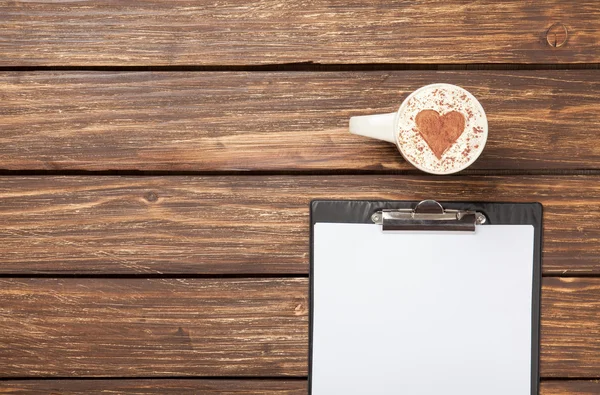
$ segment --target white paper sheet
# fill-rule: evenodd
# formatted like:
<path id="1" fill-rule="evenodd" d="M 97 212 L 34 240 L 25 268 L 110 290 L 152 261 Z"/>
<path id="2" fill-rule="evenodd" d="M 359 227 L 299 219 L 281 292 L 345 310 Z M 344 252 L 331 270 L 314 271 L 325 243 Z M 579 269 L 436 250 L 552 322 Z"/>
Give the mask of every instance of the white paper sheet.
<path id="1" fill-rule="evenodd" d="M 424 395 L 530 395 L 531 379 L 532 295 L 534 228 L 530 225 L 492 225 L 478 226 L 476 232 L 383 232 L 379 225 L 365 224 L 317 223 L 314 230 L 314 270 L 312 395 L 385 395 L 389 394 Z"/>

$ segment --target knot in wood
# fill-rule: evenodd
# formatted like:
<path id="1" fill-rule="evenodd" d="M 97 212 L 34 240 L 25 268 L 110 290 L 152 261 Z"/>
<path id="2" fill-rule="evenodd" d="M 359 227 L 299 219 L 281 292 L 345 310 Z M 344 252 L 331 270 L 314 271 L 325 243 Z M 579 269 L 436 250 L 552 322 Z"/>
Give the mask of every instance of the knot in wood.
<path id="1" fill-rule="evenodd" d="M 546 39 L 549 45 L 556 48 L 563 46 L 566 42 L 568 37 L 568 31 L 565 25 L 561 23 L 555 23 L 547 30 L 546 35 Z"/>
<path id="2" fill-rule="evenodd" d="M 149 202 L 156 202 L 158 199 L 158 195 L 155 193 L 153 192 L 149 192 L 144 195 L 145 200 L 146 200 Z"/>

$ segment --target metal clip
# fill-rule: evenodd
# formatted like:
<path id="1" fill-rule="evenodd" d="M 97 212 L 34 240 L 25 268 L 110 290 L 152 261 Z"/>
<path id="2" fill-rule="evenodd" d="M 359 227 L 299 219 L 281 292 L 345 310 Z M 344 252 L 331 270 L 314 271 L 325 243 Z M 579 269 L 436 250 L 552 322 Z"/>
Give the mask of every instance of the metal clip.
<path id="1" fill-rule="evenodd" d="M 373 223 L 382 225 L 384 231 L 389 230 L 439 230 L 462 231 L 475 231 L 475 226 L 483 224 L 487 221 L 484 213 L 468 210 L 460 210 L 444 209 L 440 203 L 434 200 L 424 200 L 417 204 L 414 209 L 381 210 L 374 213 L 371 217 Z"/>

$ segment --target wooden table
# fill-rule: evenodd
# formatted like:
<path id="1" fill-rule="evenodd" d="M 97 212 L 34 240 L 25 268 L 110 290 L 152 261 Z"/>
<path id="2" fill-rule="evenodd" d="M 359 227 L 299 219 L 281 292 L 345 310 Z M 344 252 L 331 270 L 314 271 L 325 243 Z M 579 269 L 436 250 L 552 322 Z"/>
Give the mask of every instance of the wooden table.
<path id="1" fill-rule="evenodd" d="M 308 202 L 314 198 L 421 199 L 431 197 L 447 200 L 540 201 L 544 206 L 541 372 L 541 394 L 600 394 L 600 70 L 600 4 L 595 0 L 503 1 L 361 1 L 241 1 L 143 0 L 135 1 L 0 1 L 0 389 L 0 393 L 115 393 L 306 394 L 308 334 Z M 402 160 L 392 145 L 348 134 L 349 116 L 393 111 L 410 91 L 434 81 L 462 85 L 478 97 L 489 115 L 490 137 L 483 155 L 470 169 L 457 176 L 435 177 L 419 173 Z"/>

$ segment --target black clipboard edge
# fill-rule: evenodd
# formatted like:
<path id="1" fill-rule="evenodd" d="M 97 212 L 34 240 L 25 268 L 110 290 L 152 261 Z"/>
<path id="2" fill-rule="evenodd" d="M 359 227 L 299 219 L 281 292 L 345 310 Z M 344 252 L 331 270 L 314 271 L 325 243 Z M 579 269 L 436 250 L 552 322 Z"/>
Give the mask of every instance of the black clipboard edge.
<path id="1" fill-rule="evenodd" d="M 539 368 L 540 364 L 541 308 L 541 276 L 542 233 L 543 205 L 538 202 L 523 203 L 519 202 L 454 202 L 439 201 L 444 208 L 453 209 L 481 211 L 487 216 L 487 224 L 528 224 L 534 226 L 534 242 L 532 300 L 532 356 L 531 379 L 531 395 L 539 395 L 540 379 Z M 314 242 L 314 224 L 318 222 L 349 223 L 372 223 L 371 216 L 375 211 L 386 209 L 414 208 L 419 201 L 365 200 L 331 200 L 315 199 L 310 202 L 310 212 L 309 216 L 310 226 L 309 242 L 310 247 L 309 284 L 309 337 L 308 360 L 308 395 L 312 395 L 312 367 L 314 292 L 313 266 Z"/>

